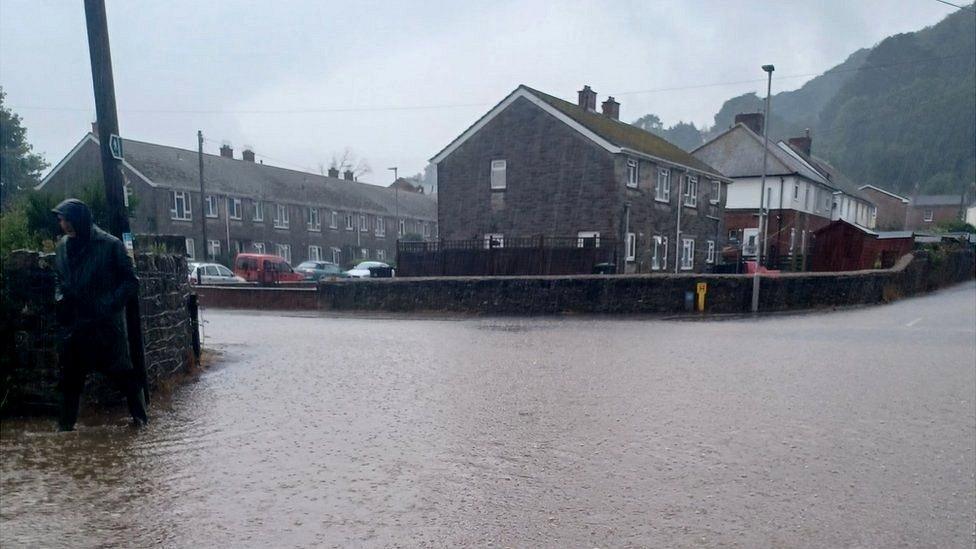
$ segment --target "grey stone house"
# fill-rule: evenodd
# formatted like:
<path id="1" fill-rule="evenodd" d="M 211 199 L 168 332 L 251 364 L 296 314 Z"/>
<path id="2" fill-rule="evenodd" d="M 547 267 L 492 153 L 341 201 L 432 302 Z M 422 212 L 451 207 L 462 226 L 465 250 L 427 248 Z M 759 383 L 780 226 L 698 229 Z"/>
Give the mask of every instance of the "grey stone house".
<path id="1" fill-rule="evenodd" d="M 229 146 L 222 146 L 220 155 L 203 154 L 206 199 L 201 204 L 198 152 L 125 139 L 123 168 L 127 199 L 134 195 L 135 214 L 130 221 L 134 233 L 184 235 L 188 254 L 191 259 L 216 258 L 228 263 L 239 252 L 271 253 L 283 256 L 293 264 L 309 259 L 325 260 L 344 265 L 363 259 L 395 261 L 397 239 L 404 237 L 430 239 L 437 238 L 436 203 L 431 197 L 353 181 L 351 171 L 339 178 L 337 169 L 325 176 L 256 163 L 254 152 L 246 149 L 238 160 Z M 45 177 L 37 188 L 60 197 L 76 196 L 86 185 L 102 184 L 98 138 L 89 132 Z M 203 222 L 206 221 L 207 243 L 203 241 Z"/>
<path id="2" fill-rule="evenodd" d="M 602 103 L 602 112 L 596 112 L 596 93 L 587 86 L 580 90 L 575 104 L 521 85 L 430 160 L 437 166 L 439 236 L 445 240 L 483 239 L 504 247 L 506 240 L 541 236 L 565 237 L 581 246 L 617 242 L 618 272 L 708 271 L 718 261 L 724 240 L 723 215 L 726 185 L 730 180 L 709 165 L 663 139 L 619 120 L 619 104 L 611 97 Z"/>

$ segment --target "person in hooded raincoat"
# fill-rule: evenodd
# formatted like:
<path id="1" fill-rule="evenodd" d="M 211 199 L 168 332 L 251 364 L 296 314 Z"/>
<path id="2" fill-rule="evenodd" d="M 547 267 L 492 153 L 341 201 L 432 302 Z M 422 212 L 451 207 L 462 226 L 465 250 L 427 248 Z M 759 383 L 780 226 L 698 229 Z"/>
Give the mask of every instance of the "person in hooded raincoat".
<path id="1" fill-rule="evenodd" d="M 55 258 L 57 316 L 63 330 L 60 352 L 62 401 L 59 422 L 60 430 L 72 430 L 78 417 L 80 398 L 88 373 L 98 371 L 109 377 L 125 395 L 130 413 L 138 426 L 148 422 L 144 390 L 144 379 L 133 367 L 130 357 L 124 314 L 124 307 L 129 298 L 138 291 L 138 281 L 133 264 L 120 240 L 94 225 L 89 207 L 75 198 L 62 201 L 54 210 L 64 235 L 57 244 Z"/>

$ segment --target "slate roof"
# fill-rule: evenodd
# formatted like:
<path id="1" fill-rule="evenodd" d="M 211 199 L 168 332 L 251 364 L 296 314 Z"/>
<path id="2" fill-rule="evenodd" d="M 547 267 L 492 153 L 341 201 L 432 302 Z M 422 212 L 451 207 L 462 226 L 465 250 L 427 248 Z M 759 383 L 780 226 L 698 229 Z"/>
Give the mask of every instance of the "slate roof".
<path id="1" fill-rule="evenodd" d="M 844 175 L 841 171 L 825 160 L 814 155 L 807 155 L 786 143 L 780 142 L 780 146 L 788 147 L 805 161 L 815 167 L 821 173 L 827 177 L 828 184 L 850 196 L 858 198 L 866 202 L 873 203 L 869 196 L 864 193 L 858 185 Z"/>
<path id="2" fill-rule="evenodd" d="M 733 177 L 757 177 L 762 175 L 762 158 L 763 138 L 740 122 L 690 153 L 713 166 L 726 176 Z M 809 165 L 791 148 L 770 142 L 767 164 L 767 176 L 776 176 L 797 174 L 813 181 L 829 185 L 827 178 L 813 167 Z"/>
<path id="3" fill-rule="evenodd" d="M 392 216 L 398 211 L 401 217 L 437 220 L 437 202 L 429 196 L 415 193 L 396 193 L 394 189 L 247 161 L 204 153 L 204 179 L 207 192 L 275 202 L 329 207 L 338 210 L 385 214 Z M 155 184 L 162 187 L 199 192 L 198 152 L 174 147 L 124 139 L 123 149 L 126 161 Z"/>
<path id="4" fill-rule="evenodd" d="M 550 95 L 522 84 L 523 88 L 604 139 L 620 147 L 626 148 L 702 171 L 727 175 L 692 155 L 688 152 L 660 137 L 630 124 L 610 118 L 603 114 L 584 109 L 576 104 Z"/>
<path id="5" fill-rule="evenodd" d="M 944 194 L 942 195 L 921 195 L 911 199 L 910 204 L 914 206 L 958 206 L 962 205 L 963 198 L 962 195 Z"/>

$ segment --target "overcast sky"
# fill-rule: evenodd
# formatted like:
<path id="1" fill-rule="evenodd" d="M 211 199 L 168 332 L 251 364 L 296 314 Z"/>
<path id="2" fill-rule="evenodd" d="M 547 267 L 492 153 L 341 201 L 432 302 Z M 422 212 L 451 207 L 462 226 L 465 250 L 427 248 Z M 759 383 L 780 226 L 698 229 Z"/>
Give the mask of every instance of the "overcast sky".
<path id="1" fill-rule="evenodd" d="M 380 183 L 392 181 L 388 166 L 399 166 L 401 176 L 422 171 L 425 162 L 521 82 L 573 102 L 581 85 L 590 84 L 602 100 L 609 94 L 621 101 L 621 118 L 629 122 L 652 111 L 669 124 L 682 120 L 708 126 L 725 98 L 762 88 L 760 64 L 775 63 L 774 92 L 799 87 L 813 75 L 840 63 L 856 49 L 871 46 L 890 34 L 915 30 L 936 23 L 954 9 L 932 0 L 652 0 L 628 2 L 568 1 L 545 2 L 519 1 L 328 2 L 316 0 L 233 1 L 107 0 L 107 6 L 121 134 L 128 138 L 194 149 L 198 128 L 209 139 L 204 150 L 215 153 L 221 142 L 232 142 L 236 155 L 249 144 L 266 163 L 314 171 L 348 146 L 374 169 L 363 180 Z M 0 0 L 0 84 L 7 94 L 6 103 L 23 117 L 31 143 L 54 165 L 89 129 L 94 107 L 82 0 Z"/>

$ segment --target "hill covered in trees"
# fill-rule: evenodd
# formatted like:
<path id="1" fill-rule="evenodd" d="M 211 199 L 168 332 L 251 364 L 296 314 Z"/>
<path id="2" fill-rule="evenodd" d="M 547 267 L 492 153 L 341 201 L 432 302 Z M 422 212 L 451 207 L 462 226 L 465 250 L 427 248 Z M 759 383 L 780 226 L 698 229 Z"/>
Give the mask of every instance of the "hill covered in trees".
<path id="1" fill-rule="evenodd" d="M 812 132 L 814 153 L 825 158 L 859 184 L 871 184 L 906 195 L 918 193 L 959 193 L 969 190 L 976 179 L 976 16 L 972 11 L 958 10 L 936 25 L 914 32 L 890 36 L 875 46 L 852 53 L 848 59 L 798 89 L 773 95 L 769 136 L 778 140 L 800 135 L 808 127 Z M 666 129 L 653 113 L 633 123 L 689 150 L 730 127 L 737 113 L 762 111 L 764 101 L 753 92 L 727 100 L 714 118 L 714 126 L 705 130 L 683 122 Z"/>

